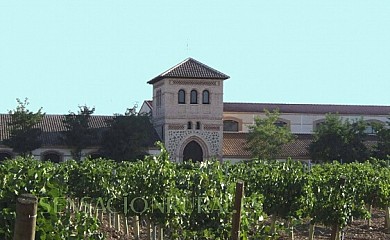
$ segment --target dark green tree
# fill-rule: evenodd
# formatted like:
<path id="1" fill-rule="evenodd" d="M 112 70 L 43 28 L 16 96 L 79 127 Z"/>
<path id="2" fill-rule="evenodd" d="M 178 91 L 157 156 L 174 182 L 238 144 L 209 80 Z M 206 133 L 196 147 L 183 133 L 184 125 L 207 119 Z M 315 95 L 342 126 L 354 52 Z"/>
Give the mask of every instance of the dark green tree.
<path id="1" fill-rule="evenodd" d="M 41 132 L 42 132 L 38 125 L 42 120 L 45 114 L 46 113 L 42 113 L 42 107 L 35 113 L 27 109 L 29 103 L 26 97 L 23 102 L 19 99 L 16 99 L 18 104 L 15 110 L 10 110 L 9 113 L 11 116 L 11 121 L 7 126 L 10 133 L 9 139 L 4 140 L 4 144 L 9 147 L 13 149 L 13 151 L 19 154 L 24 157 L 30 154 L 34 150 L 40 147 L 42 143 L 40 139 Z"/>
<path id="2" fill-rule="evenodd" d="M 255 118 L 255 124 L 249 127 L 249 133 L 247 141 L 248 145 L 249 145 L 247 149 L 250 151 L 253 158 L 264 159 L 270 160 L 271 159 L 275 159 L 279 153 L 283 145 L 288 143 L 294 140 L 294 136 L 289 129 L 285 126 L 281 126 L 277 124 L 279 119 L 280 114 L 278 110 L 271 112 L 265 109 L 266 118 Z"/>
<path id="3" fill-rule="evenodd" d="M 331 162 L 335 160 L 342 162 L 350 162 L 359 161 L 359 162 L 367 160 L 369 156 L 369 152 L 367 148 L 364 144 L 367 135 L 365 131 L 367 124 L 361 119 L 355 121 L 343 120 L 338 114 L 327 114 L 324 122 L 318 126 L 314 133 L 314 140 L 309 147 L 309 152 L 312 159 L 317 162 Z"/>
<path id="4" fill-rule="evenodd" d="M 90 117 L 94 112 L 96 108 L 90 108 L 86 106 L 79 106 L 79 110 L 77 114 L 73 112 L 69 112 L 65 117 L 63 122 L 67 131 L 65 131 L 62 139 L 65 144 L 72 149 L 71 151 L 72 157 L 76 160 L 80 160 L 82 156 L 82 150 L 90 146 L 92 142 L 96 137 L 95 131 L 90 127 L 89 123 Z"/>
<path id="5" fill-rule="evenodd" d="M 374 122 L 375 123 L 371 123 L 376 133 L 377 137 L 377 143 L 374 147 L 372 155 L 374 157 L 378 159 L 386 159 L 390 158 L 390 117 L 389 119 L 386 123 L 386 124 Z"/>
<path id="6" fill-rule="evenodd" d="M 143 157 L 146 153 L 146 149 L 148 146 L 153 132 L 153 128 L 149 116 L 136 114 L 136 107 L 133 108 L 128 109 L 124 115 L 117 114 L 109 123 L 109 128 L 104 132 L 101 147 L 101 151 L 105 157 L 119 161 L 134 161 Z"/>

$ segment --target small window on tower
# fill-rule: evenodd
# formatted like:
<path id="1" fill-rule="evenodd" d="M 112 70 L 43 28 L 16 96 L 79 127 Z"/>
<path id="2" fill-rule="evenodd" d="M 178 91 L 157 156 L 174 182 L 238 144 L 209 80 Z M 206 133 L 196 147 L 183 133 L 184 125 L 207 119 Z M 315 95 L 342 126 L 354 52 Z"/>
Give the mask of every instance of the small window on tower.
<path id="1" fill-rule="evenodd" d="M 205 104 L 210 104 L 210 95 L 208 90 L 204 90 L 202 96 L 203 94 L 202 98 L 203 96 L 202 103 Z"/>
<path id="2" fill-rule="evenodd" d="M 162 103 L 161 105 L 162 101 L 162 97 L 160 88 L 158 91 L 157 89 L 156 96 L 156 105 L 158 108 L 161 107 Z"/>
<path id="3" fill-rule="evenodd" d="M 178 104 L 185 104 L 185 92 L 182 88 L 180 91 L 179 89 L 178 96 Z"/>
<path id="4" fill-rule="evenodd" d="M 196 123 L 196 128 L 198 131 L 201 127 L 201 125 L 199 121 L 197 122 Z"/>
<path id="5" fill-rule="evenodd" d="M 191 104 L 197 104 L 198 102 L 198 98 L 197 94 L 198 94 L 196 90 L 192 90 L 191 92 L 190 101 Z"/>
<path id="6" fill-rule="evenodd" d="M 189 121 L 187 125 L 187 129 L 192 129 L 192 122 Z"/>

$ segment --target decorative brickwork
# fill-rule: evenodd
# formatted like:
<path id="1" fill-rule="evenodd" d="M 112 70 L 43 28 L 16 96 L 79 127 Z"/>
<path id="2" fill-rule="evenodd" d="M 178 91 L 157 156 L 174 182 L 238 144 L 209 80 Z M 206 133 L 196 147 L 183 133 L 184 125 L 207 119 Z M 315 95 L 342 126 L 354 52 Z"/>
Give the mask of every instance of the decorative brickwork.
<path id="1" fill-rule="evenodd" d="M 184 128 L 183 124 L 169 124 L 168 127 L 169 130 L 184 130 Z"/>
<path id="2" fill-rule="evenodd" d="M 178 149 L 182 149 L 184 143 L 187 138 L 194 136 L 199 138 L 207 144 L 208 149 L 206 149 L 208 157 L 219 156 L 221 148 L 222 142 L 221 144 L 222 137 L 221 132 L 210 131 L 192 130 L 173 130 L 168 132 L 166 147 L 171 155 L 172 159 L 178 157 L 176 153 Z"/>
<path id="3" fill-rule="evenodd" d="M 220 131 L 220 125 L 212 124 L 205 124 L 207 125 L 203 125 L 205 126 L 203 127 L 205 131 Z"/>
<path id="4" fill-rule="evenodd" d="M 171 80 L 170 83 L 172 85 L 195 85 L 212 86 L 219 86 L 219 81 L 205 81 L 196 79 L 194 80 L 182 79 L 180 80 Z"/>

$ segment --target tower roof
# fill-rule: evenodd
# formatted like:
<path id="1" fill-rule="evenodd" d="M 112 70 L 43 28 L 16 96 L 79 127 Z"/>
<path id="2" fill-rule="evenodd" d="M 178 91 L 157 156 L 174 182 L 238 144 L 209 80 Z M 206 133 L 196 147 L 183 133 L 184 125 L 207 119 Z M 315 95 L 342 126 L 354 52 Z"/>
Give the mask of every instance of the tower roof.
<path id="1" fill-rule="evenodd" d="M 196 60 L 192 58 L 187 58 L 187 59 L 166 71 L 147 82 L 153 84 L 165 78 L 185 78 L 206 79 L 220 79 L 224 80 L 229 78 L 229 76 L 222 73 Z"/>

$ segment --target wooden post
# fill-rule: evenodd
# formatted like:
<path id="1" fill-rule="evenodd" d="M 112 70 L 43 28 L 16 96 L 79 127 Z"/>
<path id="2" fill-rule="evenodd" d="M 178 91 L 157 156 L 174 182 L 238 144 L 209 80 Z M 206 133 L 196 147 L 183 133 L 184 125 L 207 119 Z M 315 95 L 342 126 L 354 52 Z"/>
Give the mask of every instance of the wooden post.
<path id="1" fill-rule="evenodd" d="M 126 215 L 123 215 L 124 222 L 125 232 L 126 235 L 129 235 L 129 231 L 128 218 Z"/>
<path id="2" fill-rule="evenodd" d="M 151 220 L 148 216 L 147 221 L 147 240 L 151 240 L 152 238 L 152 225 Z"/>
<path id="3" fill-rule="evenodd" d="M 368 224 L 367 228 L 370 229 L 372 228 L 372 204 L 371 204 L 367 206 L 370 216 L 367 221 L 367 226 Z"/>
<path id="4" fill-rule="evenodd" d="M 112 214 L 110 211 L 108 215 L 109 224 L 109 228 L 112 228 Z"/>
<path id="5" fill-rule="evenodd" d="M 163 240 L 164 238 L 164 229 L 160 224 L 158 227 L 159 232 L 158 230 L 158 240 Z"/>
<path id="6" fill-rule="evenodd" d="M 244 182 L 242 181 L 238 181 L 236 184 L 235 200 L 233 213 L 232 224 L 232 240 L 239 240 L 240 238 L 240 233 L 241 213 L 241 209 L 242 201 L 244 194 Z"/>
<path id="7" fill-rule="evenodd" d="M 117 231 L 121 231 L 120 215 L 119 213 L 114 213 L 114 218 L 115 218 L 114 220 L 115 224 L 115 228 Z"/>
<path id="8" fill-rule="evenodd" d="M 333 225 L 331 235 L 331 240 L 339 240 L 340 238 L 340 227 L 337 225 Z"/>
<path id="9" fill-rule="evenodd" d="M 310 223 L 309 230 L 309 240 L 314 240 L 315 225 L 314 223 Z"/>
<path id="10" fill-rule="evenodd" d="M 385 229 L 386 233 L 390 233 L 390 207 L 388 206 L 386 207 L 385 208 Z"/>
<path id="11" fill-rule="evenodd" d="M 135 240 L 139 240 L 140 238 L 140 220 L 139 215 L 138 217 L 137 215 L 133 217 L 133 231 L 135 238 Z"/>
<path id="12" fill-rule="evenodd" d="M 38 198 L 31 194 L 22 194 L 17 198 L 16 209 L 16 217 L 14 233 L 14 240 L 34 240 L 35 238 L 36 221 L 37 215 L 37 208 Z"/>

